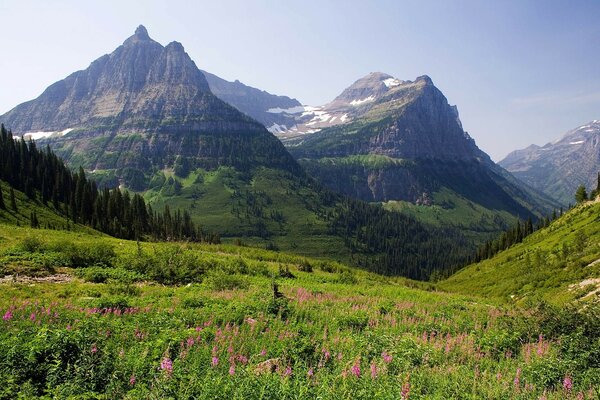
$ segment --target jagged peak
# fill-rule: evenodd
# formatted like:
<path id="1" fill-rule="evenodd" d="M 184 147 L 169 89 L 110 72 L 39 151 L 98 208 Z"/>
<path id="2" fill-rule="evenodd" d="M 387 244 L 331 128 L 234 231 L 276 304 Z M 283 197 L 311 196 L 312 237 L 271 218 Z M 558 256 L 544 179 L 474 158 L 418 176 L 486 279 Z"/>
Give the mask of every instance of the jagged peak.
<path id="1" fill-rule="evenodd" d="M 433 82 L 431 78 L 427 75 L 423 75 L 416 78 L 415 82 L 423 82 L 430 85 L 433 85 Z"/>
<path id="2" fill-rule="evenodd" d="M 150 37 L 147 30 L 143 25 L 139 25 L 136 29 L 134 34 L 127 39 L 125 40 L 124 45 L 131 45 L 136 43 L 145 42 L 150 42 L 148 41 L 154 42 Z"/>
<path id="3" fill-rule="evenodd" d="M 183 52 L 185 52 L 183 45 L 180 42 L 176 41 L 172 41 L 165 47 L 168 51 Z"/>

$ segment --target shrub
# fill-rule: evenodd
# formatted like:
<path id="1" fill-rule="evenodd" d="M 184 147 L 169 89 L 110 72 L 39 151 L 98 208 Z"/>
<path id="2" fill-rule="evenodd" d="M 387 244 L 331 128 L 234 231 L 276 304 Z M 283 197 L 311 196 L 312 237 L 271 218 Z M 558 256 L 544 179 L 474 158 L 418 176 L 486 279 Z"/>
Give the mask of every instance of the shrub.
<path id="1" fill-rule="evenodd" d="M 19 246 L 22 251 L 33 253 L 36 252 L 40 252 L 44 251 L 45 245 L 43 241 L 39 237 L 35 236 L 26 236 L 21 242 Z"/>
<path id="2" fill-rule="evenodd" d="M 336 281 L 339 283 L 344 284 L 355 284 L 359 281 L 358 280 L 354 274 L 349 270 L 344 270 L 340 273 L 339 273 Z"/>
<path id="3" fill-rule="evenodd" d="M 240 289 L 245 289 L 249 287 L 249 284 L 246 278 L 238 275 L 230 275 L 221 271 L 215 271 L 211 273 L 207 280 L 208 286 L 213 290 L 218 291 Z"/>
<path id="4" fill-rule="evenodd" d="M 307 259 L 303 259 L 301 263 L 298 266 L 298 270 L 304 272 L 312 273 L 313 272 L 313 268 L 309 261 Z"/>

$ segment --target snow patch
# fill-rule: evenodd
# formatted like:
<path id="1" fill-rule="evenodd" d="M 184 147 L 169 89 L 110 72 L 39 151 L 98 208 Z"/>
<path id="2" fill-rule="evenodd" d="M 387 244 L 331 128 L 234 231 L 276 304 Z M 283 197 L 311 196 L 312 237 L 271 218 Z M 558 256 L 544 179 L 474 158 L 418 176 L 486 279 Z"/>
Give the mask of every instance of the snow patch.
<path id="1" fill-rule="evenodd" d="M 302 106 L 297 106 L 285 109 L 279 108 L 271 108 L 266 111 L 269 113 L 273 113 L 277 114 L 281 113 L 294 114 L 300 113 L 306 111 L 307 108 L 311 108 L 312 107 Z"/>
<path id="2" fill-rule="evenodd" d="M 579 141 L 571 142 L 568 144 L 574 145 L 581 144 L 585 142 L 582 140 Z"/>
<path id="3" fill-rule="evenodd" d="M 350 103 L 350 105 L 355 106 L 361 105 L 361 104 L 374 101 L 375 99 L 375 97 L 371 95 L 371 96 L 368 97 L 364 99 L 358 100 L 352 100 Z"/>
<path id="4" fill-rule="evenodd" d="M 386 79 L 382 82 L 389 88 L 391 88 L 399 85 L 403 83 L 403 82 L 395 78 L 389 78 L 387 79 Z"/>
<path id="5" fill-rule="evenodd" d="M 274 123 L 271 127 L 267 128 L 268 131 L 275 134 L 278 133 L 282 133 L 286 131 L 287 131 L 287 129 L 286 125 L 280 125 L 276 123 Z"/>
<path id="6" fill-rule="evenodd" d="M 73 128 L 69 128 L 62 131 L 45 132 L 43 131 L 33 132 L 29 132 L 22 135 L 25 139 L 30 140 L 28 139 L 37 140 L 44 138 L 53 137 L 60 137 L 64 136 L 73 130 Z"/>
<path id="7" fill-rule="evenodd" d="M 348 115 L 346 114 L 344 114 L 341 118 L 340 116 L 340 120 L 343 122 L 344 122 L 348 119 Z"/>

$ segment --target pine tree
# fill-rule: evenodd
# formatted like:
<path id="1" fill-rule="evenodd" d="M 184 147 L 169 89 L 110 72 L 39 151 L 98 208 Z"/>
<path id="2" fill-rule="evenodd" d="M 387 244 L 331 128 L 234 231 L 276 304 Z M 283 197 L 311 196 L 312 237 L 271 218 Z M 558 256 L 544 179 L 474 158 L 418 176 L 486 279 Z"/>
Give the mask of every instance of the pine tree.
<path id="1" fill-rule="evenodd" d="M 16 212 L 18 211 L 16 201 L 14 190 L 11 186 L 10 190 L 10 194 L 11 208 Z"/>
<path id="2" fill-rule="evenodd" d="M 577 202 L 577 203 L 581 203 L 587 200 L 588 198 L 588 194 L 587 194 L 585 186 L 581 185 L 577 188 L 577 190 L 575 194 L 575 198 Z"/>
<path id="3" fill-rule="evenodd" d="M 1 185 L 1 180 L 0 183 L 0 209 L 6 209 L 6 208 L 3 197 Z"/>

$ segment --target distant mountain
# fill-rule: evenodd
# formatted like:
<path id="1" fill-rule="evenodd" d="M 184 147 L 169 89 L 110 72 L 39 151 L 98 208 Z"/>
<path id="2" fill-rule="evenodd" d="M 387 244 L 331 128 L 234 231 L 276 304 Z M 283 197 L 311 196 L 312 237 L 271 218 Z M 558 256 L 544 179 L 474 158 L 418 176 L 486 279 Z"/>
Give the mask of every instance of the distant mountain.
<path id="1" fill-rule="evenodd" d="M 456 107 L 450 105 L 428 76 L 422 76 L 413 81 L 403 81 L 382 73 L 372 73 L 355 82 L 333 101 L 317 110 L 319 121 L 312 120 L 297 127 L 315 127 L 314 131 L 286 132 L 280 135 L 289 150 L 307 171 L 332 190 L 368 201 L 383 202 L 394 209 L 397 201 L 441 207 L 430 211 L 442 214 L 455 213 L 457 224 L 465 224 L 473 229 L 501 230 L 513 217 L 526 218 L 531 215 L 540 216 L 549 212 L 557 205 L 552 200 L 521 183 L 489 158 L 463 129 Z"/>
<path id="2" fill-rule="evenodd" d="M 308 176 L 275 136 L 261 124 L 215 96 L 205 76 L 176 41 L 163 46 L 150 38 L 145 28 L 141 25 L 133 35 L 114 51 L 97 59 L 85 70 L 76 72 L 50 86 L 36 99 L 19 105 L 0 118 L 18 136 L 31 137 L 49 145 L 73 167 L 83 166 L 101 185 L 120 186 L 140 192 L 155 211 L 168 205 L 172 209 L 184 209 L 208 231 L 220 234 L 225 240 L 242 239 L 247 243 L 350 262 L 361 267 L 389 274 L 400 274 L 424 280 L 433 269 L 445 268 L 464 260 L 474 246 L 456 229 L 441 229 L 425 226 L 412 218 L 340 196 L 324 189 Z M 253 93 L 252 89 L 235 85 L 242 92 Z M 233 87 L 222 83 L 222 94 Z"/>
<path id="3" fill-rule="evenodd" d="M 285 113 L 274 113 L 268 111 L 275 109 L 289 109 L 302 106 L 299 101 L 285 96 L 278 96 L 246 85 L 238 81 L 230 82 L 206 71 L 202 71 L 208 82 L 211 92 L 220 99 L 233 106 L 247 115 L 260 122 L 272 132 L 276 132 L 283 129 L 288 126 L 290 127 L 295 124 L 295 118 Z"/>
<path id="4" fill-rule="evenodd" d="M 575 202 L 574 197 L 576 189 L 579 185 L 585 185 L 589 191 L 596 188 L 597 180 L 597 175 L 600 170 L 600 120 L 595 120 L 587 124 L 579 127 L 566 133 L 560 140 L 541 146 L 532 145 L 524 149 L 514 151 L 498 163 L 523 181 L 557 199 L 564 205 Z"/>

